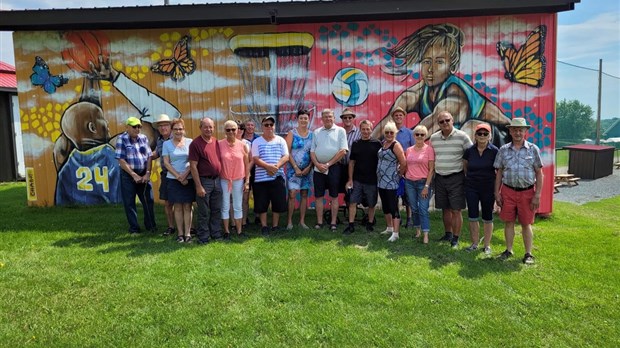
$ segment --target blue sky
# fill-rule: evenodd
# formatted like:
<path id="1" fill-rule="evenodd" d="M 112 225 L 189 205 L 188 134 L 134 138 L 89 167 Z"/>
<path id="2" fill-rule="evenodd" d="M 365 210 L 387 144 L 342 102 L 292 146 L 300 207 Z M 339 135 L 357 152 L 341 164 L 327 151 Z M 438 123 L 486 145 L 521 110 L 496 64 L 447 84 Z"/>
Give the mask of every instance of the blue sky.
<path id="1" fill-rule="evenodd" d="M 602 89 L 602 118 L 620 117 L 620 0 L 583 0 L 575 5 L 575 10 L 559 13 L 558 24 L 557 70 L 556 91 L 556 100 L 575 99 L 592 107 L 596 116 L 597 104 L 598 73 L 591 70 L 598 70 L 599 59 L 603 59 L 603 72 Z M 72 0 L 0 0 L 0 10 L 21 9 L 31 9 L 80 7 L 127 6 L 128 0 L 110 0 L 104 1 Z M 0 32 L 0 60 L 14 65 L 11 33 Z M 132 5 L 162 5 L 165 0 L 132 0 Z M 207 2 L 198 0 L 170 0 L 170 4 L 185 4 Z M 221 3 L 228 2 L 245 2 L 241 0 L 218 0 L 213 2 Z M 576 68 L 570 65 L 586 67 L 587 69 Z"/>

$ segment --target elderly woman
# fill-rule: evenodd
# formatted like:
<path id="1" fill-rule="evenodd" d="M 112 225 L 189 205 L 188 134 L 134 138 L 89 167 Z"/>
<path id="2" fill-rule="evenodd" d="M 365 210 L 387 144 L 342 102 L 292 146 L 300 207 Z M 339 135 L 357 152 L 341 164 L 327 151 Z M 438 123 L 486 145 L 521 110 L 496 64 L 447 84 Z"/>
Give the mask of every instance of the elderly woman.
<path id="1" fill-rule="evenodd" d="M 423 243 L 428 244 L 428 236 L 430 229 L 430 222 L 428 209 L 431 195 L 431 182 L 433 177 L 435 156 L 433 148 L 425 143 L 428 132 L 427 128 L 423 125 L 419 125 L 412 130 L 415 138 L 415 144 L 407 149 L 406 153 L 407 171 L 405 175 L 405 187 L 408 200 L 412 211 L 414 228 L 416 229 L 416 234 L 415 238 L 420 238 L 421 231 L 423 234 Z"/>
<path id="2" fill-rule="evenodd" d="M 388 241 L 392 242 L 396 241 L 399 237 L 400 214 L 399 214 L 397 190 L 398 189 L 401 176 L 406 172 L 407 166 L 404 152 L 402 147 L 395 138 L 397 131 L 396 124 L 390 121 L 384 126 L 384 140 L 382 146 L 378 152 L 378 160 L 377 175 L 379 196 L 381 197 L 382 209 L 386 220 L 387 228 L 382 234 L 392 233 Z"/>
<path id="3" fill-rule="evenodd" d="M 174 215 L 177 231 L 177 242 L 182 243 L 191 243 L 191 238 L 190 231 L 192 223 L 192 204 L 195 199 L 195 195 L 194 184 L 191 177 L 188 157 L 189 153 L 189 149 L 192 139 L 185 137 L 185 132 L 184 121 L 181 119 L 174 119 L 171 123 L 172 137 L 163 143 L 162 150 L 163 161 L 165 166 L 168 171 L 167 176 L 168 180 L 168 201 L 173 205 Z"/>
<path id="4" fill-rule="evenodd" d="M 493 165 L 499 149 L 491 143 L 491 128 L 489 124 L 482 123 L 475 127 L 474 145 L 465 151 L 463 157 L 463 164 L 465 175 L 465 192 L 468 210 L 469 226 L 472 244 L 465 250 L 470 251 L 478 250 L 479 236 L 479 205 L 482 209 L 482 219 L 484 227 L 484 247 L 483 251 L 487 257 L 491 255 L 490 243 L 493 230 L 494 186 L 496 175 L 496 171 Z"/>
<path id="5" fill-rule="evenodd" d="M 242 205 L 244 191 L 249 191 L 249 154 L 246 144 L 241 140 L 237 139 L 237 133 L 238 125 L 235 121 L 229 120 L 224 123 L 226 135 L 225 139 L 219 140 L 219 144 L 220 156 L 222 168 L 220 173 L 221 183 L 223 193 L 222 212 L 222 217 L 224 228 L 224 240 L 230 240 L 229 222 L 231 199 L 232 194 L 233 206 L 233 215 L 238 236 L 243 236 L 242 223 L 243 214 Z"/>
<path id="6" fill-rule="evenodd" d="M 288 210 L 288 218 L 287 229 L 290 230 L 293 228 L 292 218 L 295 208 L 297 194 L 301 193 L 300 210 L 300 225 L 304 230 L 309 228 L 305 223 L 305 216 L 306 212 L 308 191 L 312 186 L 313 167 L 310 155 L 313 134 L 309 129 L 309 112 L 306 110 L 300 110 L 297 115 L 298 126 L 287 133 L 286 140 L 290 156 L 287 165 L 287 187 L 289 191 Z"/>

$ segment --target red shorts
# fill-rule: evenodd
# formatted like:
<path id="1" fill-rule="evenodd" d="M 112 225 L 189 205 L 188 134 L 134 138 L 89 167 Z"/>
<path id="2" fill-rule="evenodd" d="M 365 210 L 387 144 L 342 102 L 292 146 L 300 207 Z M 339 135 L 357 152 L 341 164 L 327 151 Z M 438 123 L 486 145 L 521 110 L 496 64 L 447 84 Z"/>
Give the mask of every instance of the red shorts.
<path id="1" fill-rule="evenodd" d="M 536 212 L 531 210 L 530 204 L 535 194 L 535 187 L 524 191 L 516 191 L 504 185 L 501 186 L 500 192 L 503 202 L 499 216 L 502 221 L 507 222 L 515 222 L 518 216 L 519 224 L 530 224 L 534 223 L 535 214 Z"/>

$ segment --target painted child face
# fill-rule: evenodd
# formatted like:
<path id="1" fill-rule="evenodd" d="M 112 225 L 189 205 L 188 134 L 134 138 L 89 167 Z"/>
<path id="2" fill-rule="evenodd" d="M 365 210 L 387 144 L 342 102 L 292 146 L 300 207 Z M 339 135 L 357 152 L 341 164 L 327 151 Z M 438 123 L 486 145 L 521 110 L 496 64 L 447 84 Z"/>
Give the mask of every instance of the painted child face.
<path id="1" fill-rule="evenodd" d="M 436 43 L 429 47 L 426 51 L 421 62 L 421 69 L 422 76 L 427 86 L 432 87 L 440 85 L 451 75 L 448 48 L 438 43 Z"/>

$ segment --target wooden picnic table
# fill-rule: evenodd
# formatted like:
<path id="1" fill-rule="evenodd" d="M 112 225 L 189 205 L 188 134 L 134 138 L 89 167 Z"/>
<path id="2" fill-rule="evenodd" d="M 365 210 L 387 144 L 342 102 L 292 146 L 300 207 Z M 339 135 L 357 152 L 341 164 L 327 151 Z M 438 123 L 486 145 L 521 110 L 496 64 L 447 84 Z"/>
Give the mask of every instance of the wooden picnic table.
<path id="1" fill-rule="evenodd" d="M 558 187 L 563 185 L 570 186 L 577 186 L 580 179 L 579 177 L 575 177 L 575 175 L 573 174 L 556 174 L 555 177 L 555 181 L 554 190 L 555 188 L 556 192 Z"/>

